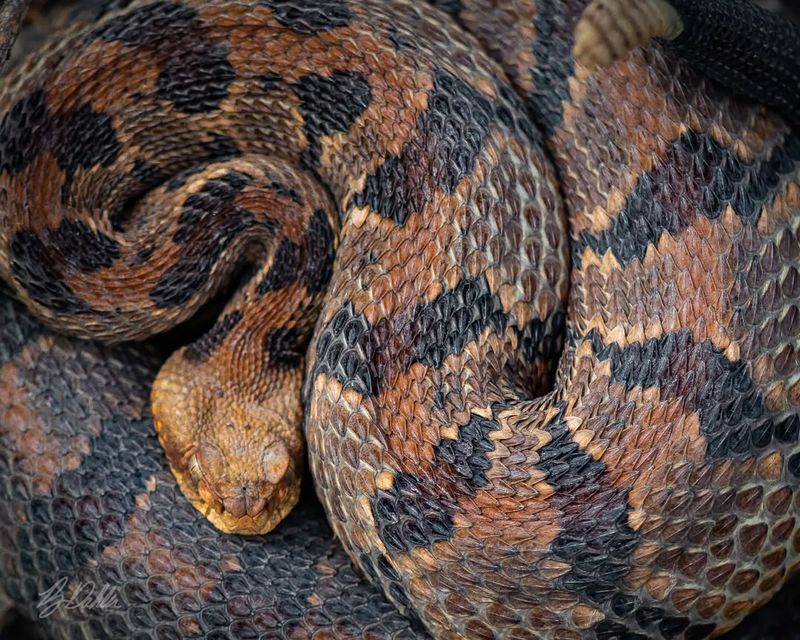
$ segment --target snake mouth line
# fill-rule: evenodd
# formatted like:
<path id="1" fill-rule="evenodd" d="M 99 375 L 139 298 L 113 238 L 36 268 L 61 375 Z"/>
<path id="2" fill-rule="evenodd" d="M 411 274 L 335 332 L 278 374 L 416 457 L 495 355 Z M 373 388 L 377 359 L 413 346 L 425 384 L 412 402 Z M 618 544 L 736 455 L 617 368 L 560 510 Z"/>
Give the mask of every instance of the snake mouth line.
<path id="1" fill-rule="evenodd" d="M 251 501 L 247 498 L 240 497 L 213 502 L 197 501 L 182 487 L 190 502 L 216 527 L 225 533 L 241 535 L 256 535 L 267 534 L 279 524 L 291 511 L 298 502 L 300 494 L 300 482 L 295 482 L 285 486 L 277 486 L 269 498 L 257 498 Z"/>
<path id="2" fill-rule="evenodd" d="M 177 464 L 169 459 L 169 463 L 183 493 L 190 503 L 214 525 L 225 533 L 251 535 L 268 533 L 288 514 L 297 502 L 300 494 L 300 474 L 293 460 L 289 460 L 282 477 L 296 480 L 265 484 L 257 493 L 243 483 L 240 491 L 222 492 L 210 482 L 203 467 L 202 456 L 198 455 L 199 447 L 193 446 L 186 450 Z M 278 445 L 277 440 L 263 445 L 262 450 L 266 451 Z"/>

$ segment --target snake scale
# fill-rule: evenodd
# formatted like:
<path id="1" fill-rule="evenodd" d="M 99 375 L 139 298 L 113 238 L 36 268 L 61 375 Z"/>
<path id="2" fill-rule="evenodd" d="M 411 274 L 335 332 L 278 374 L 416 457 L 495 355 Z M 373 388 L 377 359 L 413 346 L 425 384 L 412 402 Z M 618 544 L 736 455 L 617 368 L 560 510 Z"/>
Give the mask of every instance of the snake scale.
<path id="1" fill-rule="evenodd" d="M 96 22 L 71 28 L 11 72 L 0 94 L 0 271 L 14 292 L 41 320 L 32 320 L 15 301 L 3 300 L 0 403 L 0 596 L 34 619 L 37 596 L 64 577 L 66 594 L 86 583 L 114 586 L 122 607 L 58 608 L 40 622 L 45 635 L 63 637 L 389 637 L 695 639 L 722 634 L 771 597 L 795 569 L 800 543 L 795 515 L 800 473 L 800 309 L 800 138 L 792 119 L 796 93 L 772 101 L 786 119 L 721 88 L 696 68 L 727 73 L 713 56 L 687 63 L 662 43 L 636 49 L 608 69 L 590 71 L 572 62 L 573 30 L 587 3 L 579 0 L 391 2 L 342 0 L 123 1 Z M 108 341 L 144 338 L 187 319 L 232 280 L 241 283 L 211 329 L 170 356 L 157 375 L 151 405 L 173 480 L 156 445 L 146 394 L 158 364 L 146 348 L 102 347 L 53 335 L 46 327 Z M 296 428 L 302 414 L 313 483 L 341 550 L 307 500 L 264 538 L 223 535 L 190 506 L 190 502 L 219 528 L 249 533 L 270 529 L 298 500 L 304 458 Z M 357 578 L 349 562 L 385 593 L 386 601 Z M 697 46 L 687 22 L 684 45 Z"/>

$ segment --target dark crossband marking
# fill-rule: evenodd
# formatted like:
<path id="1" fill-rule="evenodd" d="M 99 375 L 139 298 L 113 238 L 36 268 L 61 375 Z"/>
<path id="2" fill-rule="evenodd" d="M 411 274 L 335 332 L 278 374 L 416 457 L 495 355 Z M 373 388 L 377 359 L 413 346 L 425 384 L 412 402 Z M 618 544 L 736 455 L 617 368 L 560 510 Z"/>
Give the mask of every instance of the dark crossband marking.
<path id="1" fill-rule="evenodd" d="M 388 582 L 388 587 L 387 592 L 394 602 L 400 609 L 404 616 L 408 618 L 411 624 L 420 634 L 424 634 L 424 626 L 413 609 L 412 604 L 400 575 L 391 564 L 385 555 L 381 554 L 373 554 L 378 556 L 377 565 L 377 569 L 384 582 Z"/>
<path id="2" fill-rule="evenodd" d="M 296 281 L 301 258 L 301 250 L 299 246 L 290 240 L 282 238 L 275 252 L 271 267 L 256 287 L 256 292 L 260 295 L 270 292 L 280 290 Z"/>
<path id="3" fill-rule="evenodd" d="M 323 209 L 315 209 L 306 231 L 307 255 L 305 271 L 305 282 L 308 292 L 313 295 L 325 289 L 332 275 L 335 253 L 334 240 L 335 242 L 334 231 L 331 227 L 328 216 Z"/>
<path id="4" fill-rule="evenodd" d="M 228 136 L 212 132 L 210 132 L 211 140 L 202 143 L 202 148 L 205 153 L 208 160 L 212 160 L 218 162 L 226 161 L 241 155 L 241 151 L 236 145 L 235 141 Z"/>
<path id="5" fill-rule="evenodd" d="M 92 37 L 110 41 L 118 41 L 129 47 L 147 49 L 158 57 L 160 69 L 157 85 L 157 96 L 172 103 L 175 109 L 184 113 L 202 113 L 216 110 L 220 102 L 228 96 L 229 86 L 236 77 L 235 71 L 227 59 L 228 48 L 208 39 L 205 26 L 195 10 L 178 3 L 165 1 L 158 2 L 135 9 L 125 14 L 112 18 L 92 33 Z M 164 24 L 169 24 L 169 36 L 165 37 Z"/>
<path id="6" fill-rule="evenodd" d="M 39 589 L 39 595 L 63 576 L 73 581 L 81 570 L 102 556 L 102 551 L 123 536 L 126 520 L 136 509 L 136 496 L 147 492 L 147 480 L 161 470 L 161 460 L 155 456 L 141 457 L 143 448 L 135 443 L 151 438 L 152 424 L 145 420 L 119 416 L 103 420 L 100 434 L 91 438 L 88 454 L 77 470 L 64 472 L 54 480 L 50 495 L 33 497 L 30 503 L 30 521 L 18 530 L 17 545 L 22 554 L 32 560 L 36 549 L 51 544 L 36 537 L 46 530 L 60 542 L 53 550 L 52 564 L 32 562 L 26 571 L 44 589 Z M 61 510 L 56 506 L 74 504 L 77 513 L 71 509 Z M 96 526 L 98 512 L 106 514 L 100 526 Z M 8 501 L 13 502 L 13 496 L 5 496 Z M 32 593 L 30 598 L 35 600 L 38 594 Z M 98 529 L 104 534 L 98 537 Z"/>
<path id="7" fill-rule="evenodd" d="M 645 605 L 639 606 L 639 600 L 630 595 L 632 606 L 638 608 L 629 610 L 628 616 L 633 611 L 635 621 L 643 631 L 642 633 L 631 631 L 629 624 L 606 620 L 593 627 L 594 635 L 598 640 L 650 640 L 655 632 L 665 639 L 702 640 L 709 637 L 717 627 L 712 623 L 703 623 L 691 625 L 688 617 L 667 615 L 661 608 Z"/>
<path id="8" fill-rule="evenodd" d="M 558 356 L 561 352 L 563 347 L 563 339 L 566 321 L 566 315 L 563 310 L 558 310 L 548 316 L 544 321 L 539 318 L 532 318 L 521 330 L 517 329 L 521 348 L 528 362 L 541 362 L 546 364 L 548 368 L 548 383 L 552 383 L 558 364 Z"/>
<path id="9" fill-rule="evenodd" d="M 762 396 L 750 376 L 747 365 L 742 361 L 731 361 L 709 339 L 697 344 L 688 329 L 621 348 L 615 344 L 605 345 L 594 330 L 587 336 L 598 359 L 611 361 L 611 379 L 624 385 L 627 391 L 636 387 L 659 389 L 662 399 L 681 398 L 686 409 L 698 413 L 701 432 L 707 442 L 706 456 L 710 459 L 748 456 L 763 450 L 776 438 L 796 438 L 796 420 L 794 416 L 776 422 L 765 409 Z"/>
<path id="10" fill-rule="evenodd" d="M 56 230 L 43 230 L 40 235 L 29 231 L 21 231 L 15 234 L 9 244 L 9 260 L 13 277 L 25 290 L 33 301 L 55 312 L 68 313 L 90 312 L 90 306 L 75 293 L 64 280 L 68 274 L 74 272 L 91 273 L 103 268 L 111 267 L 120 256 L 120 247 L 116 241 L 99 231 L 93 230 L 81 221 L 63 219 Z"/>
<path id="11" fill-rule="evenodd" d="M 410 314 L 391 321 L 383 318 L 373 327 L 349 303 L 345 304 L 322 331 L 317 343 L 317 362 L 314 376 L 326 372 L 344 385 L 366 395 L 378 395 L 386 384 L 391 384 L 394 376 L 408 369 L 413 363 L 418 362 L 430 367 L 439 367 L 447 356 L 461 353 L 467 344 L 476 341 L 485 327 L 490 327 L 497 333 L 502 333 L 509 322 L 498 298 L 490 293 L 486 279 L 483 275 L 477 278 L 464 278 L 452 289 L 444 292 L 431 302 L 422 304 L 411 310 Z M 390 335 L 408 335 L 409 339 L 400 350 L 396 347 L 397 341 L 385 339 Z"/>
<path id="12" fill-rule="evenodd" d="M 158 166 L 143 159 L 137 159 L 134 163 L 132 171 L 135 178 L 146 187 L 151 187 L 165 182 L 168 178 L 168 174 Z"/>
<path id="13" fill-rule="evenodd" d="M 431 4 L 441 10 L 454 16 L 457 16 L 463 9 L 462 0 L 429 0 Z"/>
<path id="14" fill-rule="evenodd" d="M 242 310 L 234 310 L 221 318 L 213 325 L 211 329 L 200 338 L 188 346 L 184 353 L 184 358 L 191 362 L 200 362 L 206 360 L 219 348 L 226 338 L 244 316 Z"/>
<path id="15" fill-rule="evenodd" d="M 406 144 L 399 155 L 390 155 L 375 173 L 368 176 L 363 190 L 352 198 L 348 207 L 367 207 L 383 216 L 402 224 L 411 213 L 421 211 L 432 199 L 436 193 L 452 193 L 461 179 L 471 173 L 495 117 L 493 104 L 471 85 L 444 71 L 437 71 L 434 76 L 433 87 L 428 99 L 428 109 L 420 115 L 416 133 Z"/>
<path id="16" fill-rule="evenodd" d="M 89 34 L 92 39 L 99 38 L 108 42 L 118 41 L 128 47 L 155 48 L 164 42 L 163 24 L 168 21 L 171 27 L 171 33 L 176 34 L 185 31 L 193 31 L 199 28 L 197 11 L 180 3 L 164 0 L 138 8 L 119 16 L 112 18 Z"/>
<path id="17" fill-rule="evenodd" d="M 497 118 L 510 130 L 517 129 L 530 141 L 538 147 L 542 146 L 544 142 L 540 130 L 535 127 L 530 118 L 525 103 L 516 91 L 504 84 L 499 87 L 500 100 L 495 106 Z"/>
<path id="18" fill-rule="evenodd" d="M 35 233 L 28 231 L 20 231 L 14 235 L 9 244 L 9 261 L 12 276 L 25 290 L 34 302 L 57 313 L 86 313 L 91 311 L 91 307 L 81 298 L 63 281 L 62 276 L 55 268 L 51 258 L 49 249 Z"/>
<path id="19" fill-rule="evenodd" d="M 406 473 L 395 473 L 392 487 L 388 490 L 379 490 L 370 499 L 374 521 L 380 537 L 387 549 L 393 552 L 408 552 L 417 547 L 429 548 L 436 542 L 449 540 L 454 531 L 453 517 L 458 510 L 459 497 L 474 497 L 478 489 L 487 485 L 486 472 L 491 465 L 486 454 L 495 448 L 488 434 L 499 428 L 498 422 L 472 414 L 468 424 L 461 426 L 456 440 L 443 440 L 436 446 L 430 473 L 422 476 Z"/>
<path id="20" fill-rule="evenodd" d="M 153 247 L 146 247 L 139 249 L 131 264 L 133 266 L 140 266 L 146 263 L 150 260 L 153 255 L 155 251 Z"/>
<path id="21" fill-rule="evenodd" d="M 270 331 L 265 338 L 265 350 L 268 355 L 270 367 L 284 369 L 294 369 L 300 365 L 305 352 L 306 340 L 295 327 L 279 327 Z"/>
<path id="22" fill-rule="evenodd" d="M 399 51 L 403 49 L 414 50 L 418 49 L 417 44 L 407 35 L 402 34 L 397 28 L 396 25 L 388 25 L 387 32 L 387 37 L 390 41 L 395 49 Z"/>
<path id="23" fill-rule="evenodd" d="M 331 277 L 334 254 L 334 234 L 325 211 L 321 209 L 316 209 L 310 219 L 305 232 L 305 248 L 285 238 L 281 239 L 274 256 L 271 267 L 256 287 L 256 292 L 260 295 L 282 289 L 302 279 L 309 294 L 317 294 L 325 288 Z"/>
<path id="24" fill-rule="evenodd" d="M 411 360 L 404 369 L 414 362 L 419 362 L 427 366 L 439 368 L 448 355 L 461 353 L 467 344 L 478 339 L 484 328 L 490 327 L 498 334 L 504 331 L 508 321 L 499 298 L 490 293 L 486 277 L 482 275 L 476 278 L 463 277 L 453 289 L 445 291 L 430 303 L 420 305 L 413 313 L 411 324 L 411 335 L 416 336 L 411 351 Z"/>
<path id="25" fill-rule="evenodd" d="M 795 132 L 787 133 L 782 143 L 771 150 L 769 157 L 748 162 L 740 160 L 733 150 L 723 147 L 708 134 L 689 131 L 673 142 L 664 159 L 656 168 L 640 175 L 622 210 L 614 217 L 610 227 L 598 234 L 583 230 L 574 244 L 573 261 L 579 269 L 584 248 L 589 247 L 599 256 L 610 250 L 623 267 L 635 259 L 642 260 L 649 246 L 656 244 L 664 233 L 674 234 L 691 225 L 698 214 L 716 221 L 730 204 L 745 224 L 756 225 L 763 207 L 771 202 L 782 183 L 800 168 L 800 136 Z"/>
<path id="26" fill-rule="evenodd" d="M 25 311 L 21 304 L 8 296 L 0 289 L 0 317 L 3 321 L 0 325 L 0 366 L 13 360 L 25 346 L 34 342 L 42 333 L 42 326 Z"/>
<path id="27" fill-rule="evenodd" d="M 689 618 L 671 615 L 636 596 L 625 593 L 625 579 L 631 567 L 631 554 L 642 537 L 629 525 L 630 508 L 626 490 L 616 488 L 610 483 L 607 466 L 586 452 L 574 441 L 560 411 L 545 427 L 552 439 L 538 451 L 540 458 L 535 467 L 544 474 L 544 480 L 556 490 L 547 502 L 561 512 L 561 531 L 550 545 L 552 557 L 570 565 L 570 570 L 554 581 L 555 587 L 578 595 L 582 601 L 602 609 L 610 609 L 611 615 L 593 627 L 593 637 L 607 639 L 646 640 L 658 631 L 666 638 L 676 637 L 681 631 L 692 629 Z M 632 630 L 630 620 L 641 628 L 641 632 Z"/>
<path id="28" fill-rule="evenodd" d="M 251 182 L 251 176 L 232 170 L 220 177 L 208 180 L 198 192 L 190 194 L 184 202 L 181 214 L 178 220 L 178 229 L 173 238 L 174 242 L 178 244 L 186 244 L 190 239 L 193 232 L 201 228 L 217 224 L 217 218 L 230 214 L 230 210 L 218 213 L 219 209 L 236 209 L 232 204 L 237 195 Z M 238 208 L 238 212 L 244 217 L 242 210 Z"/>
<path id="29" fill-rule="evenodd" d="M 235 72 L 227 59 L 228 49 L 219 45 L 209 45 L 204 51 L 191 51 L 163 67 L 159 77 L 157 94 L 159 98 L 171 101 L 176 110 L 186 113 L 202 113 L 216 110 L 220 102 L 228 97 L 228 88 L 235 78 Z"/>
<path id="30" fill-rule="evenodd" d="M 95 112 L 87 103 L 65 113 L 50 113 L 47 102 L 46 93 L 43 89 L 37 89 L 18 102 L 5 114 L 0 122 L 0 171 L 15 176 L 24 170 L 36 157 L 45 152 L 52 153 L 65 176 L 61 194 L 64 200 L 76 171 L 96 166 L 109 167 L 117 158 L 121 149 L 109 115 Z"/>
<path id="31" fill-rule="evenodd" d="M 200 162 L 195 166 L 181 173 L 169 180 L 165 188 L 167 192 L 174 192 L 182 188 L 193 175 L 197 175 L 206 169 L 211 162 Z"/>
<path id="32" fill-rule="evenodd" d="M 553 556 L 571 565 L 570 571 L 556 580 L 557 587 L 579 594 L 585 600 L 600 605 L 620 591 L 623 579 L 630 567 L 629 561 L 630 555 L 640 537 L 628 524 L 629 508 L 626 491 L 613 488 L 608 479 L 606 465 L 582 450 L 572 438 L 561 412 L 545 426 L 545 431 L 550 434 L 551 440 L 539 450 L 539 461 L 534 466 L 544 474 L 544 480 L 556 491 L 548 500 L 551 505 L 562 512 L 561 521 L 562 530 L 551 545 Z"/>
<path id="33" fill-rule="evenodd" d="M 795 453 L 788 459 L 788 463 L 787 467 L 791 474 L 796 478 L 800 479 L 800 453 Z"/>
<path id="34" fill-rule="evenodd" d="M 272 73 L 261 76 L 260 81 L 261 86 L 264 91 L 267 92 L 279 89 L 283 86 L 283 78 L 279 74 Z"/>
<path id="35" fill-rule="evenodd" d="M 184 248 L 176 263 L 164 272 L 148 296 L 160 308 L 171 308 L 181 305 L 203 288 L 207 282 L 213 266 L 227 247 L 242 233 L 254 225 L 254 217 L 252 213 L 234 204 L 234 200 L 241 190 L 251 182 L 250 177 L 240 172 L 230 171 L 221 177 L 208 180 L 199 191 L 188 196 L 185 200 L 173 241 Z M 268 219 L 261 224 L 268 228 L 276 228 L 278 224 Z"/>
<path id="36" fill-rule="evenodd" d="M 581 3 L 575 3 L 571 9 L 561 0 L 538 0 L 533 20 L 536 36 L 532 45 L 536 63 L 531 70 L 534 89 L 526 101 L 534 120 L 540 128 L 545 138 L 550 138 L 561 125 L 563 117 L 562 104 L 570 99 L 568 81 L 573 76 L 574 68 L 572 56 L 572 28 L 566 29 L 563 24 L 574 24 L 579 16 L 582 9 Z"/>
<path id="37" fill-rule="evenodd" d="M 279 195 L 290 199 L 299 206 L 304 206 L 304 201 L 301 195 L 296 190 L 276 181 L 272 181 L 268 187 Z"/>
<path id="38" fill-rule="evenodd" d="M 312 3 L 301 0 L 261 0 L 261 4 L 271 9 L 277 21 L 282 25 L 298 33 L 306 35 L 316 35 L 340 27 L 348 26 L 353 18 L 349 5 L 349 0 L 316 0 Z"/>
<path id="39" fill-rule="evenodd" d="M 120 247 L 118 242 L 100 231 L 94 230 L 80 220 L 62 220 L 55 232 L 47 234 L 47 244 L 52 247 L 51 251 L 63 256 L 68 263 L 71 269 L 77 269 L 84 273 L 91 273 L 103 268 L 111 267 L 115 261 L 120 258 Z"/>
<path id="40" fill-rule="evenodd" d="M 374 352 L 376 345 L 371 335 L 376 331 L 361 314 L 357 313 L 351 303 L 347 302 L 335 315 L 320 334 L 316 347 L 317 358 L 312 379 L 323 373 L 330 375 L 342 383 L 344 387 L 354 389 L 362 395 L 378 395 L 378 375 L 374 360 Z M 307 390 L 314 386 L 309 384 Z"/>
<path id="41" fill-rule="evenodd" d="M 313 74 L 306 75 L 291 87 L 300 99 L 300 109 L 304 119 L 304 130 L 307 140 L 307 146 L 302 155 L 301 161 L 309 170 L 319 166 L 321 147 L 320 138 L 334 134 L 348 131 L 353 124 L 369 105 L 372 99 L 372 94 L 365 75 L 354 72 L 337 71 L 328 76 Z"/>

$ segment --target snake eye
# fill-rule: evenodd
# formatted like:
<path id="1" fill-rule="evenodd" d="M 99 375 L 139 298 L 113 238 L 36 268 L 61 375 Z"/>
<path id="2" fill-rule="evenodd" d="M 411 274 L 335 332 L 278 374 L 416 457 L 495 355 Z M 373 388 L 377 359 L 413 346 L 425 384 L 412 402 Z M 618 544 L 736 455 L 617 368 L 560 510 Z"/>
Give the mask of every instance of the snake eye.
<path id="1" fill-rule="evenodd" d="M 200 466 L 199 461 L 196 454 L 191 456 L 188 462 L 188 471 L 190 475 L 195 482 L 199 484 L 202 479 L 202 472 Z"/>
<path id="2" fill-rule="evenodd" d="M 278 441 L 267 447 L 266 447 L 262 455 L 262 466 L 263 478 L 273 485 L 277 485 L 282 480 L 288 469 L 290 462 L 290 456 L 286 447 L 283 442 Z"/>

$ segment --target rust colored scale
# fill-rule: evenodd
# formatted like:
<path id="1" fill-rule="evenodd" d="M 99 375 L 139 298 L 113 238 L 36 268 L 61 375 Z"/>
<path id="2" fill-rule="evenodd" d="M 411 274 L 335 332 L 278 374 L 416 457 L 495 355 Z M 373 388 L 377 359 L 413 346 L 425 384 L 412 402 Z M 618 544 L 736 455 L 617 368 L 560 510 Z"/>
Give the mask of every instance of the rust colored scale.
<path id="1" fill-rule="evenodd" d="M 43 50 L 7 79 L 0 97 L 0 270 L 18 295 L 43 321 L 81 336 L 141 340 L 189 316 L 221 289 L 242 256 L 255 267 L 206 336 L 174 353 L 157 376 L 152 395 L 155 424 L 178 484 L 194 506 L 222 530 L 252 533 L 271 529 L 296 502 L 302 466 L 301 419 L 318 496 L 345 551 L 399 608 L 439 638 L 700 638 L 722 633 L 769 598 L 795 568 L 798 550 L 794 503 L 800 470 L 800 301 L 800 140 L 795 129 L 764 109 L 735 99 L 656 45 L 621 55 L 641 38 L 625 22 L 591 8 L 587 18 L 622 30 L 608 45 L 621 59 L 597 74 L 573 61 L 574 33 L 587 1 L 419 3 L 285 0 L 184 2 L 134 2 Z M 514 47 L 497 51 L 497 25 L 513 25 Z"/>
<path id="2" fill-rule="evenodd" d="M 179 298 L 208 251 L 216 250 L 205 239 L 221 242 L 220 235 L 240 235 L 229 247 L 232 251 L 247 243 L 252 261 L 258 262 L 272 244 L 271 256 L 226 306 L 218 320 L 200 339 L 175 352 L 159 372 L 152 389 L 152 406 L 156 428 L 183 494 L 221 530 L 242 533 L 261 533 L 270 530 L 288 514 L 299 498 L 303 466 L 303 444 L 299 426 L 302 415 L 300 392 L 302 352 L 311 332 L 334 249 L 336 222 L 329 197 L 311 177 L 279 162 L 243 156 L 221 164 L 212 164 L 198 174 L 188 175 L 147 195 L 146 204 L 164 211 L 162 198 L 183 204 L 175 233 L 165 258 L 156 247 L 142 265 L 173 263 L 159 278 L 155 287 Z M 222 253 L 219 258 L 235 265 L 233 258 Z M 170 269 L 177 282 L 168 284 Z M 176 261 L 171 260 L 176 248 L 180 252 Z"/>
<path id="3" fill-rule="evenodd" d="M 226 284 L 245 261 L 253 265 L 251 279 L 237 292 L 207 335 L 175 353 L 162 369 L 153 387 L 153 410 L 158 432 L 180 485 L 195 506 L 222 530 L 258 534 L 274 527 L 298 500 L 303 466 L 300 389 L 303 356 L 330 272 L 338 225 L 332 199 L 310 172 L 276 150 L 290 131 L 274 136 L 275 153 L 262 155 L 258 139 L 249 144 L 239 127 L 266 126 L 272 110 L 281 118 L 294 119 L 291 109 L 263 108 L 260 122 L 237 121 L 218 108 L 237 74 L 222 52 L 225 47 L 194 8 L 157 2 L 78 31 L 60 46 L 46 46 L 38 60 L 7 79 L 4 100 L 10 109 L 3 122 L 4 239 L 0 259 L 9 282 L 46 322 L 81 336 L 113 341 L 146 338 L 191 316 Z M 164 15 L 175 21 L 177 38 L 188 50 L 184 62 L 212 86 L 201 91 L 168 54 L 152 24 Z M 252 78 L 248 94 L 231 105 L 269 99 L 269 78 Z M 297 144 L 304 142 L 297 117 Z"/>
<path id="4" fill-rule="evenodd" d="M 340 545 L 333 538 L 322 510 L 308 495 L 268 537 L 229 535 L 214 528 L 181 494 L 156 438 L 148 406 L 151 381 L 161 360 L 143 345 L 104 346 L 51 333 L 29 315 L 22 306 L 4 294 L 0 298 L 0 502 L 9 517 L 2 518 L 0 586 L 2 608 L 10 604 L 36 628 L 15 631 L 21 637 L 67 638 L 77 632 L 93 638 L 157 637 L 166 633 L 178 637 L 221 634 L 340 638 L 343 632 L 360 637 L 416 639 L 420 636 L 375 587 L 359 579 Z M 58 598 L 76 594 L 88 606 L 90 598 L 99 606 L 69 607 Z M 46 532 L 58 532 L 59 544 L 55 545 Z M 358 611 L 358 626 L 353 623 L 352 611 Z M 34 565 L 22 558 L 38 557 Z"/>

